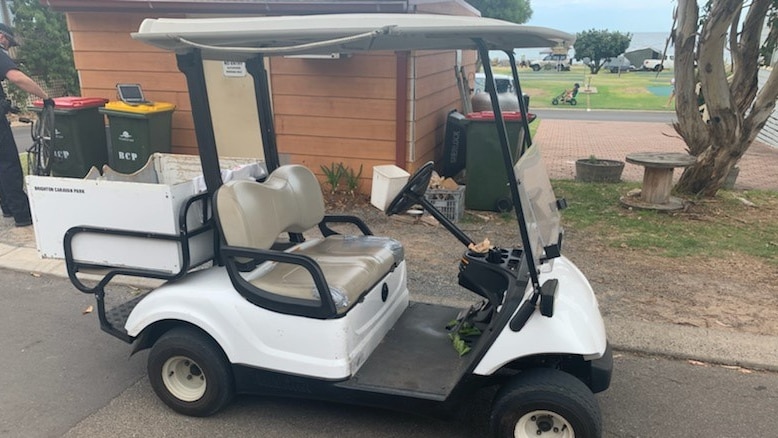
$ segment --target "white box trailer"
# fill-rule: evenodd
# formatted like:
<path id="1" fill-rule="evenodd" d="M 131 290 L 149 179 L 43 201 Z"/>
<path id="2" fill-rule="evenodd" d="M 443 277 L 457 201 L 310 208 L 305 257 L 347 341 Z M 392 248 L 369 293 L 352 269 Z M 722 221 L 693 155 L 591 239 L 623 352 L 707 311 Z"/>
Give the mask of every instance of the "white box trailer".
<path id="1" fill-rule="evenodd" d="M 117 173 L 105 167 L 102 176 L 95 169 L 84 179 L 38 176 L 28 176 L 26 181 L 32 214 L 38 252 L 42 258 L 66 258 L 65 234 L 71 234 L 70 248 L 74 262 L 102 267 L 152 271 L 171 275 L 192 266 L 196 266 L 213 258 L 215 233 L 210 226 L 204 228 L 211 216 L 205 195 L 196 202 L 192 202 L 194 197 L 206 190 L 202 180 L 199 157 L 158 153 L 152 155 L 144 168 L 131 175 Z M 255 159 L 245 158 L 221 159 L 223 178 L 262 178 L 266 173 L 264 166 Z"/>

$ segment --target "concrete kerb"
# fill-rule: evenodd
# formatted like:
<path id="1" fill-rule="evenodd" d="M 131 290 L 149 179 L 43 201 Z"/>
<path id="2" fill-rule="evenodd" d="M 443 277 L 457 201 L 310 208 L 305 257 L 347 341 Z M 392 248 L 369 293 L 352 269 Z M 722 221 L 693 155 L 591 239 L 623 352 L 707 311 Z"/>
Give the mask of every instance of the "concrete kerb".
<path id="1" fill-rule="evenodd" d="M 697 327 L 629 320 L 605 318 L 606 328 L 609 339 L 615 350 L 620 351 L 663 356 L 683 360 L 694 360 L 707 363 L 778 372 L 778 337 Z"/>
<path id="2" fill-rule="evenodd" d="M 712 364 L 733 365 L 751 369 L 758 369 L 778 372 L 778 337 L 751 334 L 687 326 L 610 318 L 605 318 L 606 328 L 610 344 L 617 351 L 663 356 L 683 360 L 695 360 Z M 41 259 L 34 248 L 0 244 L 0 267 L 22 272 L 37 273 L 67 278 L 67 271 L 63 260 Z M 133 277 L 117 277 L 113 283 L 140 288 L 157 288 L 162 282 L 158 280 Z M 466 306 L 473 303 L 447 303 L 442 304 Z M 85 279 L 96 280 L 101 277 L 85 275 Z"/>

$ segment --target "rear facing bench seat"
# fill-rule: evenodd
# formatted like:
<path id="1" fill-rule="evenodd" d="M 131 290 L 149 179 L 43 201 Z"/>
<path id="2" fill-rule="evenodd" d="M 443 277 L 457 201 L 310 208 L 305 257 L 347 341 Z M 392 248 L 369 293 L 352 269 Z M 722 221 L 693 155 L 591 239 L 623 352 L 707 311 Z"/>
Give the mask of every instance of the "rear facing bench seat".
<path id="1" fill-rule="evenodd" d="M 362 296 L 375 286 L 403 260 L 403 250 L 400 243 L 392 239 L 369 235 L 369 229 L 356 218 L 325 216 L 323 196 L 317 179 L 306 167 L 296 165 L 278 167 L 263 183 L 244 180 L 230 181 L 217 190 L 214 203 L 217 222 L 224 244 L 221 252 L 233 284 L 242 295 L 255 304 L 280 312 L 320 318 L 333 318 L 344 314 L 356 304 Z M 271 249 L 276 238 L 283 233 L 302 233 L 318 225 L 325 237 L 308 240 L 283 251 Z M 333 233 L 326 225 L 336 220 L 357 223 L 366 235 L 347 236 Z M 241 272 L 241 266 L 247 263 L 254 268 L 247 272 Z M 329 290 L 322 299 L 321 290 Z"/>

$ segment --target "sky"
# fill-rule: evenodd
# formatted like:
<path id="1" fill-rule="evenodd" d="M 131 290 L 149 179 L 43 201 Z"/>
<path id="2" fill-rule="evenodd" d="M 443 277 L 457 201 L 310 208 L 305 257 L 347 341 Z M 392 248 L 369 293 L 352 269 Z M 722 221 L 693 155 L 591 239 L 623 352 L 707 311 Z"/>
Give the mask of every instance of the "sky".
<path id="1" fill-rule="evenodd" d="M 590 29 L 628 32 L 632 33 L 641 32 L 662 32 L 669 33 L 672 23 L 672 17 L 673 9 L 677 2 L 673 0 L 531 0 L 531 6 L 533 10 L 533 17 L 525 24 L 553 28 L 571 33 L 575 33 Z"/>

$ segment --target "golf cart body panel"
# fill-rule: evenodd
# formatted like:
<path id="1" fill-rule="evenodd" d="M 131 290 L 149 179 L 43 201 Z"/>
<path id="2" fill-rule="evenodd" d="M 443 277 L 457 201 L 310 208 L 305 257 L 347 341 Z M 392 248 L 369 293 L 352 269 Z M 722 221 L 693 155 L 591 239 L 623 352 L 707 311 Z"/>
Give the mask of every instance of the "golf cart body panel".
<path id="1" fill-rule="evenodd" d="M 138 337 L 144 329 L 163 321 L 182 321 L 198 327 L 207 333 L 221 346 L 231 363 L 292 374 L 332 380 L 344 379 L 356 372 L 408 305 L 408 295 L 405 263 L 403 262 L 363 297 L 361 301 L 339 319 L 318 319 L 277 313 L 252 304 L 240 295 L 233 286 L 224 267 L 216 267 L 190 274 L 181 280 L 164 285 L 148 294 L 132 311 L 125 327 L 130 336 Z M 382 300 L 382 290 L 385 284 L 388 291 L 386 300 Z"/>
<path id="2" fill-rule="evenodd" d="M 533 314 L 522 329 L 517 332 L 506 326 L 495 342 L 474 370 L 475 374 L 490 375 L 517 358 L 548 354 L 574 354 L 593 359 L 601 357 L 606 352 L 607 340 L 603 321 L 599 312 L 597 300 L 588 281 L 576 266 L 565 257 L 562 256 L 554 260 L 553 271 L 547 272 L 541 269 L 540 282 L 553 278 L 559 280 L 560 293 L 554 303 L 554 317 L 546 317 L 537 312 Z M 528 287 L 526 299 L 532 294 L 532 288 Z"/>

